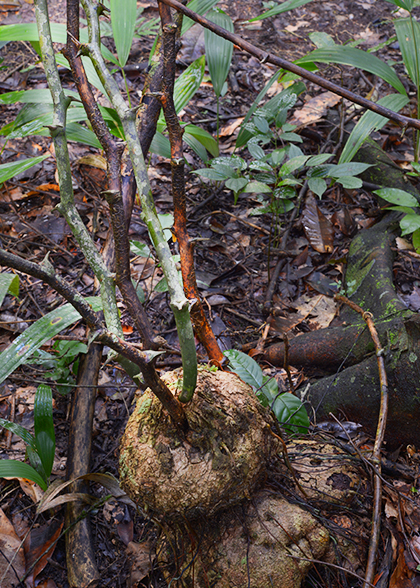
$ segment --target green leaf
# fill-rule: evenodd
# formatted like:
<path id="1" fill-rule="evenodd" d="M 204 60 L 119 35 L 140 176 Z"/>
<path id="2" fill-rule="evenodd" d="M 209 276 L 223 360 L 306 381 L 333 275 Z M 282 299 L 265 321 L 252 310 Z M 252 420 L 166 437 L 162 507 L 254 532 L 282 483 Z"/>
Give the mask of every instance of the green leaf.
<path id="1" fill-rule="evenodd" d="M 311 167 L 320 165 L 324 163 L 334 155 L 332 154 L 321 154 L 319 155 L 313 156 L 308 159 L 306 163 L 307 167 Z"/>
<path id="2" fill-rule="evenodd" d="M 49 89 L 38 89 L 36 90 L 24 90 L 5 93 L 0 95 L 0 104 L 13 104 L 18 102 L 25 103 L 52 103 L 52 97 Z M 75 92 L 67 89 L 64 90 L 66 96 L 70 96 L 76 99 L 79 99 L 79 95 Z"/>
<path id="3" fill-rule="evenodd" d="M 419 203 L 415 197 L 411 194 L 403 190 L 392 188 L 382 188 L 384 189 L 375 190 L 374 193 L 384 200 L 393 204 L 400 206 L 414 207 L 419 206 Z"/>
<path id="4" fill-rule="evenodd" d="M 236 194 L 242 190 L 248 183 L 248 180 L 245 178 L 233 178 L 226 181 L 225 186 Z"/>
<path id="5" fill-rule="evenodd" d="M 293 434 L 306 434 L 310 425 L 309 419 L 306 411 L 300 399 L 290 393 L 286 392 L 278 396 L 273 405 L 272 409 L 277 419 L 287 431 Z"/>
<path id="6" fill-rule="evenodd" d="M 7 25 L 0 26 L 0 42 L 17 41 L 39 42 L 38 30 L 36 23 L 21 23 L 17 24 Z M 51 33 L 53 42 L 64 44 L 67 42 L 67 28 L 65 24 L 60 23 L 50 22 Z M 101 45 L 101 51 L 104 57 L 116 65 L 119 65 L 111 52 L 103 45 Z M 80 42 L 85 43 L 89 42 L 88 29 L 86 28 L 80 28 Z"/>
<path id="7" fill-rule="evenodd" d="M 402 230 L 402 236 L 412 233 L 420 228 L 420 216 L 415 214 L 408 214 L 400 221 L 400 225 Z"/>
<path id="8" fill-rule="evenodd" d="M 205 168 L 205 169 L 194 170 L 190 173 L 193 173 L 201 176 L 210 180 L 219 181 L 223 181 L 229 178 L 229 176 L 227 176 L 218 172 L 213 169 L 209 169 Z"/>
<path id="9" fill-rule="evenodd" d="M 192 135 L 188 134 L 183 134 L 183 138 L 185 142 L 196 154 L 203 162 L 207 162 L 209 158 L 206 150 L 202 143 L 198 139 Z"/>
<path id="10" fill-rule="evenodd" d="M 236 178 L 237 176 L 237 172 L 230 166 L 225 163 L 214 163 L 213 161 L 212 165 L 212 169 L 213 169 L 220 174 L 225 176 L 228 178 Z"/>
<path id="11" fill-rule="evenodd" d="M 265 153 L 263 149 L 255 142 L 251 139 L 248 143 L 247 146 L 248 150 L 252 157 L 258 160 L 263 158 L 265 157 Z"/>
<path id="12" fill-rule="evenodd" d="M 6 349 L 0 355 L 0 383 L 4 381 L 18 366 L 26 362 L 29 357 L 47 341 L 71 324 L 81 319 L 80 314 L 73 308 L 71 304 L 67 304 L 42 317 L 27 329 Z M 96 312 L 102 308 L 100 297 L 91 297 L 85 299 L 93 308 Z"/>
<path id="13" fill-rule="evenodd" d="M 119 62 L 122 68 L 125 66 L 129 55 L 133 39 L 136 22 L 137 2 L 136 0 L 110 0 L 111 20 L 114 40 L 117 51 Z"/>
<path id="14" fill-rule="evenodd" d="M 412 8 L 413 8 L 414 4 L 413 0 L 385 0 L 393 4 L 410 12 L 411 12 Z M 395 20 L 394 23 L 395 25 Z"/>
<path id="15" fill-rule="evenodd" d="M 213 6 L 217 4 L 218 0 L 193 0 L 187 4 L 188 8 L 193 11 L 197 14 L 202 15 L 206 14 Z M 182 26 L 181 36 L 185 34 L 195 23 L 194 21 L 189 18 L 184 16 Z"/>
<path id="16" fill-rule="evenodd" d="M 213 157 L 217 157 L 219 154 L 219 148 L 217 143 L 210 133 L 199 127 L 193 124 L 189 124 L 184 127 L 184 141 L 189 136 L 193 137 L 203 145 L 210 153 Z"/>
<path id="17" fill-rule="evenodd" d="M 220 97 L 224 83 L 227 77 L 231 64 L 233 49 L 233 44 L 222 37 L 217 35 L 206 28 L 204 32 L 206 57 L 211 79 L 216 96 Z M 233 22 L 229 16 L 221 10 L 217 9 L 213 9 L 206 15 L 207 19 L 230 32 L 234 32 Z"/>
<path id="18" fill-rule="evenodd" d="M 154 136 L 150 148 L 150 152 L 161 156 L 162 157 L 169 159 L 171 158 L 171 153 L 170 142 L 168 138 L 161 133 L 162 132 L 157 131 Z"/>
<path id="19" fill-rule="evenodd" d="M 352 160 L 364 141 L 370 134 L 374 130 L 379 130 L 385 125 L 388 119 L 371 111 L 366 111 L 358 122 L 351 133 L 340 156 L 339 163 L 346 163 Z M 391 110 L 397 112 L 406 105 L 409 101 L 408 97 L 401 94 L 391 94 L 379 100 L 378 104 Z"/>
<path id="20" fill-rule="evenodd" d="M 309 34 L 309 37 L 313 43 L 318 47 L 316 48 L 322 48 L 335 47 L 335 43 L 332 37 L 328 34 L 324 32 L 319 32 L 315 31 L 315 32 Z"/>
<path id="21" fill-rule="evenodd" d="M 418 87 L 420 82 L 419 67 L 420 33 L 420 24 L 414 18 L 400 18 L 395 20 L 394 19 L 394 24 L 403 59 L 404 64 L 410 77 L 414 84 Z"/>
<path id="22" fill-rule="evenodd" d="M 232 155 L 227 157 L 225 156 L 216 157 L 211 161 L 211 165 L 222 164 L 229 165 L 233 169 L 241 171 L 245 171 L 247 169 L 247 165 L 246 161 L 242 158 L 236 155 Z"/>
<path id="23" fill-rule="evenodd" d="M 313 177 L 308 179 L 308 185 L 309 189 L 319 197 L 321 198 L 327 188 L 327 184 L 323 178 L 322 178 Z"/>
<path id="24" fill-rule="evenodd" d="M 1 306 L 6 295 L 9 293 L 17 298 L 18 298 L 19 294 L 19 277 L 15 274 L 3 272 L 4 273 L 0 273 L 0 306 Z"/>
<path id="25" fill-rule="evenodd" d="M 237 350 L 232 349 L 222 352 L 228 358 L 230 369 L 234 372 L 246 383 L 250 385 L 255 389 L 259 389 L 263 383 L 263 374 L 261 368 L 254 359 L 242 352 Z"/>
<path id="26" fill-rule="evenodd" d="M 36 445 L 35 438 L 27 429 L 15 423 L 2 418 L 0 418 L 0 426 L 10 431 L 14 434 L 19 436 L 26 444 L 36 450 Z"/>
<path id="27" fill-rule="evenodd" d="M 281 3 L 280 3 L 266 12 L 250 20 L 249 22 L 252 22 L 275 16 L 284 12 L 289 11 L 293 9 L 306 4 L 312 0 L 287 0 Z"/>
<path id="28" fill-rule="evenodd" d="M 353 162 L 348 163 L 340 164 L 330 164 L 325 166 L 327 175 L 333 178 L 338 178 L 346 176 L 353 176 L 362 173 L 367 169 L 372 166 L 368 164 Z"/>
<path id="29" fill-rule="evenodd" d="M 353 176 L 341 176 L 341 177 L 337 179 L 337 182 L 343 186 L 343 188 L 348 189 L 357 189 L 362 187 L 363 183 L 361 179 Z"/>
<path id="30" fill-rule="evenodd" d="M 50 387 L 45 385 L 39 385 L 35 394 L 34 409 L 34 424 L 35 438 L 37 451 L 44 469 L 47 479 L 51 475 L 55 451 L 55 436 L 53 420 L 53 409 L 52 392 Z"/>
<path id="31" fill-rule="evenodd" d="M 147 244 L 137 241 L 130 241 L 130 250 L 134 255 L 147 258 L 147 257 L 151 256 L 151 252 L 149 247 Z"/>
<path id="32" fill-rule="evenodd" d="M 27 464 L 16 460 L 0 460 L 0 477 L 17 478 L 21 478 L 28 479 L 34 482 L 40 486 L 43 491 L 47 490 L 47 484 L 41 476 L 34 468 Z"/>
<path id="33" fill-rule="evenodd" d="M 414 248 L 417 253 L 420 253 L 420 227 L 413 232 L 412 239 L 413 244 Z"/>
<path id="34" fill-rule="evenodd" d="M 273 191 L 270 187 L 263 183 L 258 181 L 251 181 L 245 186 L 244 191 L 248 193 L 270 193 Z"/>
<path id="35" fill-rule="evenodd" d="M 282 166 L 279 172 L 279 177 L 284 177 L 282 176 L 288 175 L 292 173 L 301 167 L 305 164 L 309 157 L 310 156 L 299 155 L 301 156 L 294 157 L 288 161 L 284 164 Z"/>
<path id="36" fill-rule="evenodd" d="M 40 156 L 18 161 L 14 161 L 9 163 L 5 163 L 0 165 L 0 183 L 4 182 L 39 163 L 51 156 L 50 152 Z"/>
<path id="37" fill-rule="evenodd" d="M 353 47 L 345 46 L 337 46 L 317 49 L 296 61 L 295 64 L 301 64 L 309 62 L 336 63 L 353 66 L 369 72 L 380 77 L 386 81 L 400 93 L 406 95 L 406 90 L 392 68 L 374 55 Z"/>
<path id="38" fill-rule="evenodd" d="M 77 123 L 71 123 L 66 126 L 66 137 L 68 141 L 73 141 L 87 145 L 98 149 L 102 149 L 102 145 L 96 136 L 93 131 L 84 127 Z"/>

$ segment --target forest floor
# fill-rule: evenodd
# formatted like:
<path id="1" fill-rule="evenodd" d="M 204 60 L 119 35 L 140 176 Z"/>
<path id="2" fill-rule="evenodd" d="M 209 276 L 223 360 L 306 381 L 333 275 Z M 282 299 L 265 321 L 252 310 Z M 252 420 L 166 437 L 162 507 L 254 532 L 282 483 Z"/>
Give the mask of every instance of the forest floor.
<path id="1" fill-rule="evenodd" d="M 269 316 L 263 310 L 268 283 L 279 258 L 271 252 L 278 247 L 284 230 L 289 227 L 288 216 L 249 215 L 258 204 L 249 193 L 235 203 L 231 191 L 200 180 L 195 174 L 187 174 L 188 219 L 190 236 L 197 239 L 195 258 L 200 287 L 222 348 L 254 349 L 265 332 L 266 346 L 288 331 L 290 337 L 328 325 L 337 313 L 332 297 L 338 290 L 350 241 L 357 230 L 370 226 L 380 214 L 375 198 L 365 190 L 346 192 L 336 185 L 316 204 L 334 227 L 333 251 L 325 254 L 314 251 L 298 217 L 291 227 L 287 249 L 297 253 L 285 263 L 275 290 Z M 4 184 L 0 193 L 0 239 L 2 247 L 39 263 L 47 253 L 58 271 L 86 297 L 94 293 L 94 278 L 62 217 L 54 209 L 59 200 L 54 158 L 48 159 Z M 315 49 L 308 35 L 316 31 L 329 33 L 338 44 L 360 38 L 360 48 L 369 49 L 393 36 L 392 4 L 377 0 L 329 2 L 317 0 L 291 12 L 251 24 L 245 22 L 263 11 L 262 3 L 257 0 L 242 2 L 236 0 L 220 4 L 233 17 L 236 32 L 259 47 L 292 61 Z M 118 477 L 118 444 L 138 391 L 116 365 L 110 364 L 101 371 L 95 408 L 92 472 L 108 472 Z M 129 510 L 106 504 L 91 514 L 102 587 L 129 586 L 131 563 L 126 550 L 127 536 L 139 543 L 154 531 L 150 523 Z M 235 48 L 228 92 L 221 101 L 221 155 L 233 154 L 239 124 L 264 85 L 276 69 Z M 101 193 L 105 188 L 105 171 L 80 159 L 97 151 L 81 144 L 69 143 L 77 206 L 99 247 L 104 243 L 110 223 Z M 26 327 L 63 303 L 57 294 L 39 281 L 21 274 L 19 299 L 7 296 L 0 312 L 0 351 L 4 350 Z M 33 424 L 33 402 L 37 385 L 53 382 L 41 362 L 21 367 L 0 384 L 0 416 L 30 428 Z M 301 147 L 306 154 L 317 155 L 337 121 L 350 113 L 350 104 L 339 100 L 316 116 L 308 116 L 302 108 L 312 99 L 324 100 L 323 90 L 310 83 L 291 114 L 303 139 Z M 45 77 L 30 43 L 10 42 L 1 48 L 0 92 L 47 88 Z M 147 312 L 157 332 L 176 347 L 176 333 L 166 294 L 153 290 L 163 275 L 152 259 L 138 258 L 132 262 L 133 275 L 145 293 Z M 34 505 L 30 490 L 14 481 L 2 480 L 0 484 L 0 507 L 21 534 L 34 522 Z M 53 476 L 63 476 L 66 468 L 68 421 L 73 378 L 69 373 L 66 389 L 54 389 L 54 417 L 57 445 Z M 420 310 L 419 258 L 398 250 L 394 267 L 395 282 L 401 295 L 412 310 Z M 384 96 L 389 90 L 370 75 L 342 66 L 321 66 L 321 75 L 361 95 Z M 216 134 L 216 100 L 208 78 L 182 113 L 182 118 Z M 390 123 L 374 136 L 396 164 L 407 170 L 413 158 L 412 135 L 401 137 L 399 129 Z M 150 157 L 149 172 L 158 213 L 171 213 L 170 162 L 154 154 Z M 2 163 L 38 155 L 51 147 L 48 137 L 30 136 L 22 139 L 2 140 Z M 67 588 L 64 541 L 63 537 L 38 578 L 43 586 Z M 33 4 L 21 1 L 0 4 L 0 25 L 33 21 Z M 183 43 L 178 62 L 179 73 L 205 50 L 200 30 L 194 27 Z M 24 445 L 17 437 L 0 432 L 0 457 L 24 459 Z M 134 43 L 129 65 L 146 64 L 154 38 L 145 36 Z M 147 231 L 136 206 L 129 235 L 131 240 L 148 243 Z M 129 88 L 134 102 L 139 101 L 144 80 L 144 67 L 130 73 Z M 87 342 L 85 326 L 79 323 L 55 339 Z M 2 106 L 0 127 L 12 121 L 22 107 L 18 105 Z M 403 448 L 400 459 L 417 470 L 417 447 Z M 376 53 L 385 60 L 400 60 L 398 47 L 393 43 Z M 53 21 L 65 22 L 65 3 L 57 2 L 51 5 Z M 180 366 L 179 356 L 174 355 L 157 362 L 162 371 Z M 131 320 L 120 303 L 126 337 L 135 341 Z M 157 8 L 154 2 L 138 2 L 147 18 L 156 18 Z M 286 371 L 264 365 L 264 373 L 286 382 Z M 158 573 L 140 581 L 140 586 L 164 586 Z M 186 150 L 186 159 L 191 169 L 202 167 L 194 152 Z M 303 382 L 310 374 L 291 368 L 294 384 Z M 35 522 L 42 531 L 51 524 L 48 513 Z M 413 91 L 400 64 L 397 70 L 413 97 Z M 70 75 L 63 72 L 62 83 L 69 88 L 75 87 Z M 52 340 L 41 349 L 54 354 Z M 274 84 L 270 96 L 279 90 Z"/>

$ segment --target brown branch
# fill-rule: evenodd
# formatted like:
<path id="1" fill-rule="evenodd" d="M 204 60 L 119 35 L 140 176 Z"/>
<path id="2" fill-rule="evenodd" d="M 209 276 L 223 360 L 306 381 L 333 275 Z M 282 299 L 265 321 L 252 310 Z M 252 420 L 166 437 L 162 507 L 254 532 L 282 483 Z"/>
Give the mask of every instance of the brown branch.
<path id="1" fill-rule="evenodd" d="M 213 23 L 184 6 L 176 0 L 159 0 L 162 2 L 174 8 L 211 31 L 233 43 L 244 50 L 258 58 L 263 63 L 271 63 L 281 68 L 296 74 L 326 89 L 351 101 L 352 102 L 394 121 L 403 128 L 410 127 L 420 129 L 420 120 L 407 117 L 394 112 L 382 106 L 364 98 L 313 73 L 293 63 L 259 49 L 236 34 L 232 33 Z"/>
<path id="2" fill-rule="evenodd" d="M 68 32 L 67 37 L 67 44 L 63 51 L 70 64 L 71 70 L 90 123 L 106 154 L 108 172 L 109 192 L 121 193 L 121 162 L 120 151 L 115 140 L 109 131 L 98 107 L 84 69 L 79 53 L 79 0 L 69 0 L 67 11 Z M 145 348 L 157 350 L 161 343 L 161 338 L 156 337 L 149 320 L 131 281 L 129 257 L 129 243 L 126 228 L 124 209 L 116 208 L 111 210 L 111 220 L 114 231 L 116 263 L 116 280 L 121 292 L 128 310 L 135 323 L 138 330 L 142 337 Z M 115 233 L 115 226 L 118 230 L 118 238 Z"/>
<path id="3" fill-rule="evenodd" d="M 71 286 L 55 274 L 52 266 L 48 267 L 28 261 L 0 248 L 0 264 L 40 279 L 49 285 L 71 304 L 92 329 L 96 332 L 97 339 L 138 366 L 142 373 L 146 384 L 160 400 L 177 426 L 184 430 L 188 430 L 188 424 L 181 404 L 177 398 L 173 396 L 166 384 L 160 379 L 153 365 L 146 354 L 106 329 L 104 324 L 97 314 L 76 289 Z"/>
<path id="4" fill-rule="evenodd" d="M 372 530 L 369 548 L 368 559 L 363 587 L 367 588 L 373 583 L 380 535 L 380 526 L 382 502 L 382 489 L 380 453 L 382 444 L 384 439 L 388 409 L 388 386 L 384 358 L 384 350 L 381 344 L 371 313 L 365 311 L 359 306 L 344 296 L 337 294 L 334 299 L 347 305 L 360 314 L 367 325 L 374 344 L 377 358 L 381 391 L 381 401 L 373 454 L 371 459 L 375 474 L 374 479 L 374 502 L 372 520 Z"/>
<path id="5" fill-rule="evenodd" d="M 199 297 L 195 274 L 193 250 L 193 244 L 189 237 L 187 229 L 187 221 L 184 162 L 182 140 L 183 131 L 179 123 L 174 104 L 173 95 L 175 73 L 176 39 L 177 26 L 173 23 L 169 7 L 159 1 L 159 8 L 162 24 L 163 47 L 164 59 L 163 82 L 161 100 L 168 130 L 171 147 L 172 192 L 174 207 L 174 228 L 179 247 L 181 262 L 181 269 L 185 294 L 192 304 L 190 310 L 191 317 L 197 337 L 206 349 L 210 362 L 220 367 L 225 363 L 225 358 L 219 347 L 215 336 L 209 324 Z"/>

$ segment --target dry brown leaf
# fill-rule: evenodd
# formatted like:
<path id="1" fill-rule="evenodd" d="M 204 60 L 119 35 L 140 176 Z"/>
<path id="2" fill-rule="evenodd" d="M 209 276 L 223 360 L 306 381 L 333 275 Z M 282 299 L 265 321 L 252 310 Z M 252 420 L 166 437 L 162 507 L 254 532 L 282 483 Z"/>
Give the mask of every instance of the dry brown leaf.
<path id="1" fill-rule="evenodd" d="M 321 253 L 329 253 L 333 251 L 334 229 L 332 224 L 325 216 L 319 208 L 316 199 L 311 195 L 309 195 L 302 213 L 302 223 L 305 234 L 313 249 Z"/>
<path id="2" fill-rule="evenodd" d="M 298 22 L 294 25 L 290 24 L 285 27 L 285 30 L 291 33 L 295 32 L 297 30 L 301 27 L 304 26 L 309 25 L 309 23 L 310 22 L 303 20 Z"/>
<path id="3" fill-rule="evenodd" d="M 244 120 L 245 117 L 240 117 L 229 123 L 229 124 L 225 125 L 221 128 L 219 136 L 223 137 L 224 136 L 228 137 L 234 134 L 234 133 L 240 126 Z"/>
<path id="4" fill-rule="evenodd" d="M 107 165 L 106 160 L 103 156 L 96 154 L 89 154 L 78 159 L 77 164 L 80 165 L 82 164 L 87 165 L 101 169 L 105 171 L 107 170 Z"/>
<path id="5" fill-rule="evenodd" d="M 6 516 L 0 507 L 0 586 L 12 588 L 19 586 L 19 578 L 22 578 L 25 572 L 25 560 L 23 548 L 21 545 L 21 541 L 17 535 L 12 524 Z"/>
<path id="6" fill-rule="evenodd" d="M 130 542 L 127 547 L 127 553 L 133 558 L 132 561 L 131 573 L 129 585 L 131 587 L 135 586 L 150 573 L 155 556 L 151 549 L 151 543 L 146 541 L 146 542 L 139 544 L 134 542 Z"/>
<path id="7" fill-rule="evenodd" d="M 33 529 L 25 541 L 24 545 L 26 560 L 26 573 L 28 573 L 26 583 L 29 588 L 35 587 L 35 581 L 38 574 L 44 569 L 54 552 L 58 538 L 59 538 L 64 522 L 54 519 L 44 525 Z"/>
<path id="8" fill-rule="evenodd" d="M 19 478 L 19 483 L 21 488 L 26 495 L 31 498 L 35 505 L 42 499 L 44 493 L 39 486 L 30 480 Z"/>
<path id="9" fill-rule="evenodd" d="M 316 122 L 326 115 L 328 109 L 336 105 L 342 98 L 331 92 L 325 92 L 316 96 L 308 101 L 303 108 L 295 111 L 292 119 L 288 122 L 300 128 L 307 126 Z"/>

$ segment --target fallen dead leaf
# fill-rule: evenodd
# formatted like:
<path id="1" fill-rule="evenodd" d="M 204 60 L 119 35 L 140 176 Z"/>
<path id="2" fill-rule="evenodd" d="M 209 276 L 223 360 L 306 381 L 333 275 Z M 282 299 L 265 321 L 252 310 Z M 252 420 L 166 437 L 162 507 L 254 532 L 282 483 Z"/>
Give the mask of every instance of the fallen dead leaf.
<path id="1" fill-rule="evenodd" d="M 329 253 L 333 251 L 334 228 L 330 221 L 325 216 L 319 208 L 316 199 L 310 194 L 307 199 L 303 210 L 301 219 L 305 234 L 312 247 L 320 253 Z"/>
<path id="2" fill-rule="evenodd" d="M 38 504 L 42 498 L 44 494 L 41 488 L 36 484 L 30 480 L 19 478 L 19 483 L 21 488 L 26 495 L 31 498 L 34 504 Z"/>
<path id="3" fill-rule="evenodd" d="M 331 92 L 325 92 L 318 95 L 308 101 L 303 108 L 295 111 L 292 119 L 288 122 L 291 124 L 296 125 L 299 129 L 319 121 L 328 111 L 328 109 L 336 105 L 342 98 Z"/>
<path id="4" fill-rule="evenodd" d="M 129 586 L 132 587 L 136 586 L 139 582 L 149 574 L 152 569 L 152 567 L 155 556 L 152 551 L 150 542 L 138 543 L 130 542 L 127 547 L 127 554 L 132 557 L 132 565 Z"/>
<path id="5" fill-rule="evenodd" d="M 24 550 L 12 524 L 0 507 L 0 586 L 12 588 L 16 587 L 20 584 L 19 579 L 25 574 L 25 563 Z"/>
<path id="6" fill-rule="evenodd" d="M 101 169 L 105 171 L 107 170 L 107 165 L 106 160 L 103 156 L 95 154 L 89 154 L 78 159 L 77 164 L 82 166 L 82 164 L 87 165 Z"/>
<path id="7" fill-rule="evenodd" d="M 220 131 L 219 136 L 223 137 L 224 136 L 228 137 L 234 134 L 235 132 L 240 126 L 244 120 L 245 117 L 240 117 L 231 122 L 226 125 L 223 126 Z"/>
<path id="8" fill-rule="evenodd" d="M 304 20 L 300 21 L 299 21 L 294 25 L 290 24 L 285 27 L 285 30 L 291 33 L 295 32 L 297 30 L 301 27 L 304 26 L 309 25 L 309 22 Z"/>

